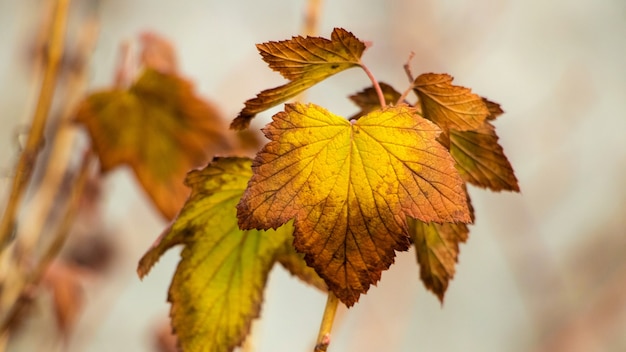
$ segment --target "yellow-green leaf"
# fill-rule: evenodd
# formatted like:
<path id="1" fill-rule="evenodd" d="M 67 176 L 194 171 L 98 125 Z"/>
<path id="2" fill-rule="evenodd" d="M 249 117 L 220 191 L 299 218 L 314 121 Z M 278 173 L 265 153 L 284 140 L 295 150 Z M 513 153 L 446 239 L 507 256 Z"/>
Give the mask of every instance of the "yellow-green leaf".
<path id="1" fill-rule="evenodd" d="M 186 178 L 186 183 L 192 190 L 191 195 L 176 219 L 155 244 L 141 259 L 138 269 L 139 276 L 144 276 L 163 253 L 174 245 L 183 244 L 182 257 L 171 284 L 168 299 L 172 305 L 170 312 L 173 326 L 183 351 L 202 351 L 221 352 L 231 351 L 243 342 L 253 319 L 259 315 L 264 289 L 269 272 L 276 260 L 277 253 L 283 253 L 285 246 L 291 243 L 292 225 L 287 225 L 277 230 L 263 231 L 254 230 L 242 231 L 237 227 L 236 206 L 252 173 L 250 169 L 251 160 L 243 158 L 217 158 L 204 169 L 191 171 Z"/>
<path id="2" fill-rule="evenodd" d="M 493 126 L 489 122 L 485 121 L 481 127 L 475 130 L 465 131 L 449 130 L 450 152 L 457 163 L 456 167 L 459 171 L 460 175 L 468 182 L 480 187 L 488 188 L 494 191 L 502 191 L 502 190 L 519 192 L 519 185 L 511 165 L 504 153 L 502 148 L 498 143 L 498 137 Z"/>
<path id="3" fill-rule="evenodd" d="M 445 74 L 438 74 L 429 73 L 420 75 L 416 78 L 413 84 L 414 90 L 418 96 L 423 116 L 432 121 L 445 131 L 449 129 L 464 130 L 470 130 L 479 128 L 490 114 L 490 112 L 482 97 L 472 93 L 470 89 L 464 87 L 452 85 L 452 76 Z"/>
<path id="4" fill-rule="evenodd" d="M 275 228 L 295 218 L 294 244 L 297 250 L 304 253 L 306 262 L 316 270 L 335 294 L 347 305 L 353 305 L 392 263 L 396 250 L 407 250 L 409 243 L 407 228 L 407 216 L 426 221 L 449 222 L 470 222 L 470 217 L 462 181 L 447 150 L 435 140 L 441 131 L 432 123 L 418 116 L 412 108 L 402 105 L 372 112 L 352 123 L 315 105 L 287 104 L 285 110 L 275 115 L 271 124 L 264 131 L 270 142 L 258 153 L 253 165 L 253 176 L 238 206 L 239 226 L 246 229 L 257 228 L 262 229 Z"/>
<path id="5" fill-rule="evenodd" d="M 278 72 L 291 82 L 279 87 L 262 91 L 256 97 L 245 102 L 245 106 L 231 125 L 231 129 L 243 129 L 247 127 L 254 116 L 295 96 L 314 85 L 329 77 L 346 69 L 360 65 L 360 58 L 366 47 L 364 43 L 359 40 L 351 33 L 341 28 L 334 28 L 330 40 L 322 37 L 304 37 L 298 36 L 291 39 L 277 42 L 273 41 L 257 45 L 259 52 L 272 69 Z"/>
<path id="6" fill-rule="evenodd" d="M 129 89 L 115 89 L 93 93 L 81 103 L 75 119 L 84 125 L 90 134 L 93 147 L 98 154 L 103 173 L 124 164 L 131 166 L 139 181 L 156 206 L 167 219 L 173 218 L 182 206 L 188 194 L 188 190 L 183 184 L 185 174 L 191 169 L 204 164 L 216 153 L 227 150 L 229 143 L 225 135 L 226 127 L 215 108 L 197 96 L 191 84 L 183 79 L 173 74 L 165 74 L 148 68 Z"/>

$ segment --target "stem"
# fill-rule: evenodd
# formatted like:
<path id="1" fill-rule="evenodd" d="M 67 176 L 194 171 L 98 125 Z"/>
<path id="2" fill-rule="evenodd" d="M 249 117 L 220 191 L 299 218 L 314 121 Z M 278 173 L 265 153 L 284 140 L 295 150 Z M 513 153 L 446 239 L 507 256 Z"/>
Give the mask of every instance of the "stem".
<path id="1" fill-rule="evenodd" d="M 0 224 L 0 249 L 4 249 L 9 242 L 15 230 L 15 219 L 22 197 L 31 177 L 37 157 L 42 146 L 45 127 L 55 88 L 58 71 L 63 51 L 67 14 L 70 0 L 57 0 L 48 45 L 48 60 L 40 90 L 37 106 L 33 116 L 31 128 L 26 145 L 19 159 L 7 205 Z"/>
<path id="2" fill-rule="evenodd" d="M 92 164 L 95 159 L 93 153 L 89 151 L 86 154 L 68 200 L 66 211 L 61 223 L 53 235 L 53 240 L 46 249 L 33 272 L 28 277 L 23 287 L 29 287 L 34 288 L 38 286 L 50 264 L 63 247 L 68 236 L 75 219 L 81 203 L 81 198 L 83 191 L 88 179 Z M 33 298 L 29 295 L 24 293 L 22 289 L 22 294 L 14 304 L 4 320 L 0 326 L 0 335 L 5 334 L 12 325 L 22 316 L 24 311 Z"/>
<path id="3" fill-rule="evenodd" d="M 319 19 L 321 11 L 321 0 L 308 0 L 307 8 L 304 19 L 303 34 L 307 36 L 313 36 L 317 35 Z"/>
<path id="4" fill-rule="evenodd" d="M 365 64 L 361 62 L 360 66 L 365 72 L 371 81 L 376 92 L 377 93 L 380 104 L 383 109 L 386 107 L 386 102 L 381 88 L 378 82 L 375 78 L 373 74 Z"/>
<path id="5" fill-rule="evenodd" d="M 332 291 L 329 291 L 325 309 L 319 331 L 314 352 L 326 352 L 330 343 L 330 335 L 335 316 L 339 301 Z"/>
<path id="6" fill-rule="evenodd" d="M 406 63 L 403 66 L 403 67 L 408 78 L 410 83 L 413 83 L 414 79 L 410 65 L 411 62 L 415 54 L 414 52 L 410 52 L 409 56 Z"/>

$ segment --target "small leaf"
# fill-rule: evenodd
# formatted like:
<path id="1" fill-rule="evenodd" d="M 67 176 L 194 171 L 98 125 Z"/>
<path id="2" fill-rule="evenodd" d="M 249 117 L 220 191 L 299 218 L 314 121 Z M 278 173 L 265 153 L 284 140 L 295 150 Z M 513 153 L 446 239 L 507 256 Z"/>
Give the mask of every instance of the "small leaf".
<path id="1" fill-rule="evenodd" d="M 272 69 L 278 72 L 291 82 L 279 87 L 262 91 L 257 97 L 246 101 L 245 107 L 231 124 L 231 129 L 243 129 L 247 127 L 254 116 L 295 96 L 307 89 L 327 78 L 346 69 L 360 65 L 360 58 L 366 47 L 364 43 L 360 41 L 351 33 L 341 28 L 334 28 L 330 40 L 320 37 L 305 37 L 298 36 L 291 39 L 277 42 L 269 42 L 257 45 L 259 52 Z"/>
<path id="2" fill-rule="evenodd" d="M 457 168 L 461 176 L 468 182 L 480 187 L 488 188 L 494 191 L 502 191 L 502 190 L 519 192 L 519 186 L 512 167 L 505 155 L 502 148 L 498 143 L 498 137 L 496 134 L 494 126 L 485 120 L 482 127 L 478 129 L 470 131 L 461 131 L 449 130 L 450 144 L 450 152 L 457 163 Z"/>
<path id="3" fill-rule="evenodd" d="M 167 219 L 173 218 L 184 203 L 188 193 L 182 182 L 187 171 L 203 164 L 214 154 L 226 150 L 229 145 L 224 133 L 226 129 L 222 122 L 216 109 L 196 96 L 190 83 L 175 75 L 160 73 L 152 69 L 147 69 L 129 89 L 116 89 L 94 93 L 87 97 L 81 104 L 77 113 L 76 120 L 85 125 L 91 137 L 92 143 L 100 159 L 102 171 L 105 172 L 124 164 L 130 165 L 141 184 L 156 206 Z"/>
<path id="4" fill-rule="evenodd" d="M 455 266 L 458 260 L 459 248 L 459 243 L 467 241 L 469 231 L 466 224 L 458 223 L 445 223 L 441 224 L 433 223 L 425 223 L 418 220 L 413 220 L 409 222 L 409 230 L 416 249 L 417 258 L 420 268 L 420 277 L 425 286 L 436 295 L 442 303 L 450 280 L 454 277 L 455 271 Z"/>
<path id="5" fill-rule="evenodd" d="M 413 83 L 414 89 L 419 98 L 420 103 L 423 116 L 437 124 L 441 129 L 445 131 L 449 129 L 464 130 L 470 130 L 479 128 L 491 113 L 481 97 L 472 93 L 470 89 L 464 87 L 451 85 L 453 79 L 450 75 L 427 73 L 417 77 Z"/>
<path id="6" fill-rule="evenodd" d="M 204 169 L 191 171 L 184 182 L 192 188 L 191 195 L 174 222 L 140 261 L 138 271 L 140 277 L 144 276 L 163 253 L 176 244 L 184 244 L 181 259 L 170 287 L 168 300 L 172 303 L 171 314 L 172 324 L 177 335 L 181 349 L 185 351 L 231 351 L 242 342 L 249 331 L 252 320 L 259 315 L 264 287 L 276 256 L 291 241 L 292 226 L 285 226 L 275 231 L 242 231 L 237 228 L 236 206 L 251 175 L 251 160 L 243 158 L 217 158 Z"/>
<path id="7" fill-rule="evenodd" d="M 315 105 L 287 104 L 284 112 L 274 115 L 273 121 L 264 131 L 270 142 L 258 153 L 253 165 L 253 176 L 238 206 L 239 227 L 246 229 L 257 228 L 262 229 L 275 228 L 295 217 L 294 245 L 297 250 L 304 253 L 307 264 L 313 267 L 326 282 L 329 288 L 348 306 L 353 305 L 392 263 L 396 250 L 407 250 L 409 243 L 406 220 L 407 216 L 426 221 L 449 222 L 470 221 L 462 180 L 454 168 L 454 162 L 447 150 L 435 140 L 440 130 L 432 123 L 418 116 L 412 108 L 403 105 L 373 112 L 352 123 Z"/>
<path id="8" fill-rule="evenodd" d="M 350 118 L 351 119 L 357 119 L 375 110 L 380 109 L 380 102 L 376 91 L 374 87 L 371 86 L 349 97 L 357 106 L 361 108 L 360 112 Z M 383 82 L 378 82 L 382 91 L 387 105 L 395 105 L 401 96 L 401 93 L 397 92 L 393 87 Z"/>

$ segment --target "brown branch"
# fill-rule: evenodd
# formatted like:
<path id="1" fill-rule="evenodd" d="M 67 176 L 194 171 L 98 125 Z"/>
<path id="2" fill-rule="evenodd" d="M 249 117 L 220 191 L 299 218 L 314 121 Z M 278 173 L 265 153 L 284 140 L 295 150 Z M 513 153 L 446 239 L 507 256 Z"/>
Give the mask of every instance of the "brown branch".
<path id="1" fill-rule="evenodd" d="M 75 219 L 81 203 L 81 197 L 89 176 L 95 158 L 92 152 L 87 152 L 84 159 L 67 202 L 67 207 L 62 221 L 53 236 L 53 239 L 44 252 L 34 269 L 27 278 L 23 287 L 22 293 L 9 312 L 0 326 L 0 335 L 5 334 L 8 330 L 22 315 L 22 314 L 32 300 L 32 296 L 28 294 L 28 289 L 36 288 L 41 281 L 52 260 L 56 257 L 62 248 L 68 236 Z"/>

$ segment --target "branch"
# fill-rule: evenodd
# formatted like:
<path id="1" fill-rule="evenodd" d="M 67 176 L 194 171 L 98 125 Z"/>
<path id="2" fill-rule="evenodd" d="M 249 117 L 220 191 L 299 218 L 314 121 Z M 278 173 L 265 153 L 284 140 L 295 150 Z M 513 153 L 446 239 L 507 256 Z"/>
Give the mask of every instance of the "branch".
<path id="1" fill-rule="evenodd" d="M 53 240 L 46 249 L 33 272 L 29 275 L 24 284 L 23 288 L 34 288 L 38 287 L 51 262 L 58 254 L 62 248 L 68 236 L 77 214 L 81 203 L 81 197 L 86 184 L 95 159 L 93 154 L 90 150 L 85 156 L 73 188 L 69 196 L 67 207 L 61 223 L 53 235 Z M 0 326 L 0 335 L 5 334 L 12 325 L 21 317 L 23 312 L 28 306 L 32 299 L 27 290 L 22 290 L 22 293 L 18 299 L 13 305 L 4 320 Z"/>
<path id="2" fill-rule="evenodd" d="M 21 200 L 31 177 L 37 157 L 43 145 L 43 137 L 47 119 L 51 105 L 56 83 L 59 65 L 61 60 L 64 44 L 64 35 L 66 26 L 67 14 L 70 0 L 57 0 L 48 45 L 48 60 L 41 86 L 37 106 L 33 116 L 31 129 L 25 147 L 20 156 L 14 177 L 7 205 L 0 224 L 0 250 L 5 248 L 10 241 L 16 227 L 15 220 Z"/>
<path id="3" fill-rule="evenodd" d="M 339 300 L 332 291 L 329 291 L 327 301 L 319 331 L 315 347 L 314 352 L 326 352 L 330 343 L 330 335 L 336 312 Z"/>

